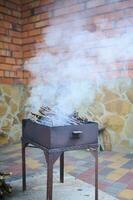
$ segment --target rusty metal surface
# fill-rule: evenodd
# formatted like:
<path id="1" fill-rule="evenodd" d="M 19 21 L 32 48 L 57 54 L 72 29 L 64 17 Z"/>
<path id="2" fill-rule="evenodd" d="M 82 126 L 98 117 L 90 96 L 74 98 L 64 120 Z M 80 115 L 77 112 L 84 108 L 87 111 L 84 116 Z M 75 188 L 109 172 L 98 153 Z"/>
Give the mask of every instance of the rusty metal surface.
<path id="1" fill-rule="evenodd" d="M 87 144 L 94 144 L 98 143 L 98 124 L 94 122 L 91 122 L 87 124 L 75 125 L 60 126 L 54 127 L 50 127 L 38 124 L 29 119 L 25 120 L 23 120 L 23 137 L 33 141 L 34 142 L 42 146 L 44 146 L 47 148 L 57 148 L 66 147 L 77 146 Z"/>

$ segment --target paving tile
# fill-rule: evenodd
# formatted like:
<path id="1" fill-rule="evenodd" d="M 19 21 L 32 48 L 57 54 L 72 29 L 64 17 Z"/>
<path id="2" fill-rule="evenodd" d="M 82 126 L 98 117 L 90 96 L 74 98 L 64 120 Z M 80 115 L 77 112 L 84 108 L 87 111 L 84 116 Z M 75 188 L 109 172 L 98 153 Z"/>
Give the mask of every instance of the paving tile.
<path id="1" fill-rule="evenodd" d="M 123 176 L 124 175 L 127 173 L 128 173 L 128 169 L 119 168 L 113 171 L 115 172 L 113 173 L 117 173 Z"/>
<path id="2" fill-rule="evenodd" d="M 128 172 L 123 176 L 118 180 L 118 181 L 122 183 L 131 183 L 129 182 L 133 181 L 133 173 L 129 172 Z"/>
<path id="3" fill-rule="evenodd" d="M 27 158 L 26 163 L 27 167 L 31 169 L 37 169 L 43 165 L 36 160 L 29 158 Z"/>
<path id="4" fill-rule="evenodd" d="M 100 175 L 106 176 L 111 173 L 114 169 L 107 167 L 101 170 L 99 170 Z"/>
<path id="5" fill-rule="evenodd" d="M 132 190 L 133 190 L 133 178 L 132 180 L 129 184 L 128 182 L 128 185 L 127 189 Z"/>
<path id="6" fill-rule="evenodd" d="M 110 185 L 111 184 L 100 182 L 99 180 L 99 189 L 102 189 L 100 190 L 106 191 L 106 190 Z"/>
<path id="7" fill-rule="evenodd" d="M 75 169 L 74 165 L 67 165 L 64 167 L 66 172 L 73 171 Z"/>
<path id="8" fill-rule="evenodd" d="M 110 185 L 106 190 L 106 192 L 107 192 L 111 193 L 116 194 L 120 192 L 126 188 L 127 186 L 127 184 L 119 183 L 120 182 L 116 182 L 114 183 L 112 184 L 114 185 Z"/>
<path id="9" fill-rule="evenodd" d="M 104 160 L 101 162 L 102 167 L 103 166 L 107 166 L 113 163 L 111 162 L 113 161 Z"/>
<path id="10" fill-rule="evenodd" d="M 106 178 L 113 181 L 117 181 L 128 172 L 123 170 L 122 172 L 122 169 L 120 169 L 121 171 L 118 172 L 118 170 L 114 172 L 113 172 L 110 174 L 106 176 Z"/>
<path id="11" fill-rule="evenodd" d="M 117 160 L 117 162 L 115 161 L 114 163 L 113 161 L 111 165 L 110 163 L 110 167 L 116 169 L 117 169 L 123 166 L 124 163 L 125 165 L 128 161 L 128 159 L 125 159 L 121 160 Z"/>
<path id="12" fill-rule="evenodd" d="M 127 162 L 123 165 L 122 166 L 123 168 L 132 169 L 133 169 L 133 160 L 131 160 Z"/>
<path id="13" fill-rule="evenodd" d="M 118 197 L 126 198 L 128 200 L 133 200 L 133 190 L 126 189 L 122 191 L 118 194 Z"/>
<path id="14" fill-rule="evenodd" d="M 133 153 L 128 154 L 124 155 L 124 157 L 129 159 L 133 159 Z"/>
<path id="15" fill-rule="evenodd" d="M 127 155 L 119 153 L 111 152 L 99 152 L 99 188 L 106 192 L 106 191 L 121 200 L 128 200 L 127 193 L 131 193 L 133 184 L 132 179 L 133 170 L 130 166 L 132 165 L 131 159 L 133 154 L 129 154 Z M 81 151 L 71 151 L 65 152 L 65 171 L 66 171 L 75 177 L 82 180 L 86 182 L 94 185 L 95 171 L 94 165 L 95 161 L 94 157 L 89 152 L 85 150 Z M 21 144 L 16 144 L 14 145 L 9 145 L 4 147 L 0 148 L 0 153 L 1 159 L 0 164 L 0 168 L 7 171 L 13 171 L 13 176 L 9 179 L 16 179 L 21 178 Z M 27 148 L 26 152 L 27 170 L 27 177 L 31 177 L 35 174 L 43 173 L 46 174 L 46 163 L 44 155 L 42 151 L 38 149 Z M 59 174 L 59 158 L 54 166 L 54 174 Z"/>

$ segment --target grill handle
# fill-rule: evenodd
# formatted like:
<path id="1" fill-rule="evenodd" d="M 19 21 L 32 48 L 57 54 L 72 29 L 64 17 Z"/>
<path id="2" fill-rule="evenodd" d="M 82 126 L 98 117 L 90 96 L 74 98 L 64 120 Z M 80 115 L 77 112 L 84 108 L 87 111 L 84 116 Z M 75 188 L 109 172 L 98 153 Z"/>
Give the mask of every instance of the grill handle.
<path id="1" fill-rule="evenodd" d="M 80 135 L 84 132 L 82 131 L 76 130 L 72 132 L 72 138 L 77 139 L 75 138 L 80 138 Z"/>

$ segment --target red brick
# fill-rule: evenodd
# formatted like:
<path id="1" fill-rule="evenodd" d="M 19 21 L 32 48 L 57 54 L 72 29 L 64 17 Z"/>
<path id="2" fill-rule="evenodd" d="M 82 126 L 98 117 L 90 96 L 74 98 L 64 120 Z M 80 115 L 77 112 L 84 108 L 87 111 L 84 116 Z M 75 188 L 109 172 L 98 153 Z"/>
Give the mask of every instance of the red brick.
<path id="1" fill-rule="evenodd" d="M 7 1 L 5 1 L 5 6 L 10 9 L 15 9 L 16 11 L 18 6 L 14 3 Z"/>
<path id="2" fill-rule="evenodd" d="M 16 77 L 19 78 L 23 78 L 23 71 L 17 71 Z"/>
<path id="3" fill-rule="evenodd" d="M 35 56 L 35 51 L 25 51 L 23 54 L 24 58 L 29 58 Z"/>
<path id="4" fill-rule="evenodd" d="M 115 4 L 115 8 L 116 10 L 120 10 L 133 7 L 133 1 L 131 0 L 127 0 L 129 1 L 124 1 L 116 3 Z"/>
<path id="5" fill-rule="evenodd" d="M 115 8 L 114 9 L 114 4 L 109 4 L 111 5 L 106 5 L 97 7 L 90 9 L 89 8 L 88 14 L 89 16 L 93 16 L 102 14 L 114 12 Z"/>
<path id="6" fill-rule="evenodd" d="M 14 16 L 20 18 L 21 16 L 21 12 L 14 10 L 12 12 L 13 17 Z"/>
<path id="7" fill-rule="evenodd" d="M 4 42 L 0 42 L 0 49 L 4 48 Z"/>
<path id="8" fill-rule="evenodd" d="M 55 2 L 53 1 L 55 0 L 41 0 L 40 5 L 47 5 Z"/>
<path id="9" fill-rule="evenodd" d="M 27 31 L 35 29 L 34 28 L 34 24 L 33 23 L 31 24 L 27 24 L 23 26 L 23 31 Z"/>
<path id="10" fill-rule="evenodd" d="M 30 78 L 31 75 L 29 71 L 24 71 L 24 78 Z"/>
<path id="11" fill-rule="evenodd" d="M 16 72 L 12 71 L 11 71 L 9 75 L 11 77 L 16 77 Z"/>
<path id="12" fill-rule="evenodd" d="M 23 40 L 23 44 L 28 44 L 36 42 L 35 41 L 34 37 L 30 37 L 28 38 L 24 38 Z"/>
<path id="13" fill-rule="evenodd" d="M 5 71 L 4 74 L 5 77 L 10 77 L 10 71 Z"/>
<path id="14" fill-rule="evenodd" d="M 4 15 L 0 13 L 0 20 L 3 20 L 4 19 Z"/>
<path id="15" fill-rule="evenodd" d="M 0 34 L 0 40 L 4 42 L 11 42 L 11 37 L 3 35 Z"/>
<path id="16" fill-rule="evenodd" d="M 3 21 L 0 22 L 0 27 L 10 29 L 12 28 L 12 24 L 9 22 L 3 20 Z"/>
<path id="17" fill-rule="evenodd" d="M 20 0 L 9 0 L 12 2 L 18 5 L 21 5 L 22 1 Z"/>
<path id="18" fill-rule="evenodd" d="M 4 15 L 4 20 L 12 23 L 13 22 L 14 23 L 21 24 L 21 19 L 17 18 L 13 16 Z"/>
<path id="19" fill-rule="evenodd" d="M 5 64 L 5 61 L 6 57 L 4 57 L 0 56 L 0 63 Z M 2 66 L 1 64 L 0 69 Z"/>
<path id="20" fill-rule="evenodd" d="M 2 13 L 6 14 L 11 15 L 11 10 L 3 6 L 0 6 L 0 13 Z"/>
<path id="21" fill-rule="evenodd" d="M 49 16 L 48 12 L 45 12 L 41 14 L 40 17 L 41 20 L 48 19 L 49 17 Z"/>
<path id="22" fill-rule="evenodd" d="M 49 25 L 49 21 L 47 20 L 43 20 L 45 21 L 42 21 L 35 23 L 35 26 L 36 28 L 48 26 Z"/>
<path id="23" fill-rule="evenodd" d="M 6 49 L 10 50 L 9 47 L 10 43 L 8 43 L 4 42 L 3 44 L 3 48 Z"/>
<path id="24" fill-rule="evenodd" d="M 106 1 L 104 0 L 92 0 L 88 1 L 88 2 L 86 6 L 88 7 L 86 8 L 92 8 L 106 4 Z"/>
<path id="25" fill-rule="evenodd" d="M 24 50 L 22 51 L 26 51 L 35 49 L 35 44 L 29 44 L 27 45 L 23 45 L 22 49 Z"/>
<path id="26" fill-rule="evenodd" d="M 31 0 L 23 0 L 22 4 L 24 5 L 31 2 Z"/>
<path id="27" fill-rule="evenodd" d="M 29 10 L 25 11 L 23 11 L 22 14 L 22 18 L 28 17 L 31 16 L 31 11 Z"/>
<path id="28" fill-rule="evenodd" d="M 43 34 L 48 33 L 49 29 L 49 27 L 44 27 L 41 31 Z"/>
<path id="29" fill-rule="evenodd" d="M 0 77 L 3 77 L 4 75 L 4 71 L 0 70 Z"/>
<path id="30" fill-rule="evenodd" d="M 21 65 L 13 65 L 12 68 L 13 71 L 16 71 L 21 69 Z"/>
<path id="31" fill-rule="evenodd" d="M 16 44 L 9 44 L 9 49 L 13 51 L 19 51 L 21 48 L 21 46 Z"/>
<path id="32" fill-rule="evenodd" d="M 26 38 L 28 36 L 28 32 L 26 30 L 25 32 L 22 32 L 21 36 L 23 37 L 21 38 Z"/>
<path id="33" fill-rule="evenodd" d="M 28 32 L 29 36 L 31 36 L 40 35 L 41 31 L 41 29 L 36 29 Z"/>
<path id="34" fill-rule="evenodd" d="M 13 38 L 13 43 L 16 44 L 20 44 L 21 46 L 22 43 L 22 39 L 20 38 Z"/>
<path id="35" fill-rule="evenodd" d="M 133 59 L 132 61 L 128 61 L 127 65 L 128 67 L 128 69 L 133 69 Z"/>
<path id="36" fill-rule="evenodd" d="M 6 63 L 11 64 L 15 64 L 15 59 L 13 58 L 6 58 L 5 61 Z"/>
<path id="37" fill-rule="evenodd" d="M 23 6 L 23 10 L 29 10 L 29 9 L 38 7 L 40 4 L 40 0 L 36 0 L 38 1 L 33 1 L 28 3 L 24 5 Z"/>
<path id="38" fill-rule="evenodd" d="M 16 58 L 22 58 L 22 54 L 23 55 L 21 51 L 14 51 L 13 53 L 13 57 Z"/>
<path id="39" fill-rule="evenodd" d="M 54 16 L 59 16 L 72 13 L 80 11 L 83 11 L 85 9 L 85 5 L 83 2 L 82 4 L 78 4 L 70 6 L 71 7 L 66 7 L 59 9 L 53 11 Z"/>
<path id="40" fill-rule="evenodd" d="M 131 16 L 133 16 L 133 8 L 128 8 L 123 10 L 126 17 Z"/>
<path id="41" fill-rule="evenodd" d="M 123 77 L 132 78 L 133 78 L 133 70 L 128 70 L 128 71 L 123 73 Z"/>
<path id="42" fill-rule="evenodd" d="M 10 70 L 11 69 L 11 65 L 9 64 L 1 64 L 0 69 L 6 70 Z M 1 59 L 0 58 L 0 60 L 1 60 Z"/>
<path id="43" fill-rule="evenodd" d="M 9 35 L 14 37 L 21 38 L 21 32 L 10 30 L 9 33 Z"/>
<path id="44" fill-rule="evenodd" d="M 35 37 L 35 42 L 37 43 L 45 41 L 44 40 L 44 39 L 43 35 L 40 35 Z"/>
<path id="45" fill-rule="evenodd" d="M 0 34 L 7 34 L 8 32 L 6 31 L 8 30 L 2 27 L 0 27 Z"/>
<path id="46" fill-rule="evenodd" d="M 125 17 L 125 12 L 122 10 L 119 11 L 111 13 L 108 13 L 104 14 L 104 17 L 109 20 L 117 20 L 121 19 Z"/>
<path id="47" fill-rule="evenodd" d="M 24 84 L 24 79 L 22 78 L 14 78 L 13 83 L 16 84 Z"/>
<path id="48" fill-rule="evenodd" d="M 29 18 L 31 17 L 24 18 L 22 17 L 21 19 L 22 25 L 28 24 L 29 22 Z"/>
<path id="49" fill-rule="evenodd" d="M 0 56 L 11 56 L 11 51 L 2 49 L 2 51 L 0 48 Z"/>
<path id="50" fill-rule="evenodd" d="M 34 22 L 32 23 L 39 21 L 40 21 L 41 18 L 40 15 L 36 15 L 29 18 L 29 23 L 31 23 Z"/>
<path id="51" fill-rule="evenodd" d="M 23 64 L 23 60 L 18 58 L 15 60 L 15 61 L 17 65 L 22 65 Z"/>
<path id="52" fill-rule="evenodd" d="M 26 85 L 29 84 L 29 79 L 26 78 L 22 80 L 22 83 Z"/>
<path id="53" fill-rule="evenodd" d="M 12 23 L 12 28 L 13 30 L 21 32 L 21 25 L 17 23 Z"/>
<path id="54" fill-rule="evenodd" d="M 6 77 L 3 79 L 4 78 L 0 79 L 0 83 L 9 84 L 13 84 L 14 80 L 13 82 L 13 78 L 6 78 Z"/>

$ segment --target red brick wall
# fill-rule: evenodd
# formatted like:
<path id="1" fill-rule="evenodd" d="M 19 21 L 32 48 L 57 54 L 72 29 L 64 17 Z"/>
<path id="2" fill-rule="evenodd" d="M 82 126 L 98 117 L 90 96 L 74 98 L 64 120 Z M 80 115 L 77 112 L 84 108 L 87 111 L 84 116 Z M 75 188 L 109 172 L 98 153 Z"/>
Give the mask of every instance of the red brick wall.
<path id="1" fill-rule="evenodd" d="M 58 24 L 66 22 L 66 17 L 67 15 L 67 20 L 71 27 L 71 22 L 73 19 L 73 14 L 80 13 L 81 20 L 87 16 L 88 23 L 87 27 L 89 31 L 94 32 L 100 29 L 108 36 L 120 34 L 125 30 L 130 29 L 133 25 L 133 0 L 112 0 L 108 1 L 102 0 L 64 0 L 60 1 L 55 0 L 5 0 L 0 0 L 0 21 L 1 19 L 0 28 L 0 82 L 11 83 L 18 83 L 20 82 L 27 83 L 29 77 L 29 73 L 23 70 L 23 62 L 28 59 L 34 56 L 40 47 L 38 47 L 34 44 L 41 44 L 44 38 L 43 36 L 47 31 L 47 27 L 51 24 L 51 20 L 54 21 L 54 24 Z M 128 72 L 126 76 L 133 77 L 133 63 L 131 59 L 128 63 Z M 120 75 L 119 71 L 121 68 L 123 61 L 116 63 L 118 70 L 117 72 L 109 72 L 110 75 L 116 77 Z M 53 7 L 54 1 L 61 2 L 61 3 Z M 109 23 L 102 24 L 104 19 L 107 19 Z M 47 46 L 44 45 L 42 48 L 47 52 Z M 111 63 L 109 67 L 111 69 Z M 48 10 L 50 11 L 48 15 Z"/>
<path id="2" fill-rule="evenodd" d="M 81 20 L 87 17 L 88 22 L 87 27 L 88 31 L 95 32 L 101 30 L 105 35 L 109 37 L 115 35 L 121 35 L 125 30 L 128 31 L 133 25 L 133 0 L 112 0 L 108 1 L 102 0 L 64 0 L 60 1 L 56 0 L 37 0 L 33 1 L 29 0 L 24 0 L 22 8 L 22 19 L 22 25 L 23 23 L 22 30 L 23 52 L 24 60 L 26 60 L 31 57 L 35 56 L 35 55 L 38 50 L 35 44 L 43 42 L 43 36 L 47 31 L 49 24 L 54 21 L 54 25 L 68 22 L 71 26 L 73 19 L 74 14 L 80 13 L 80 18 Z M 121 72 L 124 60 L 122 60 L 114 64 L 119 70 L 114 72 L 110 70 L 112 67 L 112 62 L 108 67 L 110 72 L 108 72 L 109 76 L 117 77 L 121 75 Z M 133 77 L 133 61 L 131 60 L 127 62 L 128 72 L 124 75 L 129 77 Z M 43 45 L 43 50 L 47 52 L 47 46 Z M 55 6 L 54 2 L 60 2 Z M 103 22 L 106 20 L 109 22 L 105 24 Z"/>
<path id="3" fill-rule="evenodd" d="M 29 76 L 27 72 L 23 70 L 22 66 L 23 62 L 22 41 L 21 33 L 22 29 L 21 8 L 21 1 L 19 0 L 0 0 L 0 83 L 14 84 L 21 83 L 27 83 L 28 79 L 26 78 Z"/>

